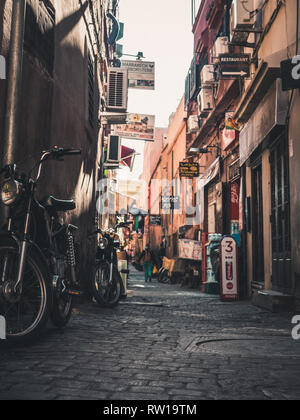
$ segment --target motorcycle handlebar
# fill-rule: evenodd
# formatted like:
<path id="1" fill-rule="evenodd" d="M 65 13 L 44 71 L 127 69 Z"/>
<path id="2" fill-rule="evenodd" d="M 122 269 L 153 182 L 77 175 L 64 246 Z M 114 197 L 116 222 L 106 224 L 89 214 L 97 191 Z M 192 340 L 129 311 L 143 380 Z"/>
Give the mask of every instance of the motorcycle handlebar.
<path id="1" fill-rule="evenodd" d="M 65 155 L 81 155 L 82 152 L 81 149 L 63 149 L 62 154 Z"/>

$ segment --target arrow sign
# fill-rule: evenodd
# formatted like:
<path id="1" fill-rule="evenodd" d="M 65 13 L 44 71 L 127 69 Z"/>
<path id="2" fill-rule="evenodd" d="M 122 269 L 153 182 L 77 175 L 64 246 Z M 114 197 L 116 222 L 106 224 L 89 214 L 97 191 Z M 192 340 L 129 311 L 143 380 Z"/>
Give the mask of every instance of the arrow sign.
<path id="1" fill-rule="evenodd" d="M 223 78 L 246 77 L 250 77 L 250 54 L 221 54 L 219 57 L 219 71 L 222 79 Z"/>
<path id="2" fill-rule="evenodd" d="M 227 76 L 239 76 L 244 77 L 248 75 L 248 73 L 243 71 L 239 72 L 222 72 L 222 75 Z"/>

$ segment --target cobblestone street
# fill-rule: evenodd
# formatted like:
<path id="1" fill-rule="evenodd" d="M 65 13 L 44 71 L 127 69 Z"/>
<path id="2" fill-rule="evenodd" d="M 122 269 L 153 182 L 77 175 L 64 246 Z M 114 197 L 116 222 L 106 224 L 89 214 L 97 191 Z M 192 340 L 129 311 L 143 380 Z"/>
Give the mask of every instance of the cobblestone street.
<path id="1" fill-rule="evenodd" d="M 112 310 L 103 310 L 93 303 L 78 306 L 70 323 L 63 332 L 50 327 L 42 340 L 31 347 L 14 349 L 1 348 L 0 375 L 0 399 L 47 399 L 142 400 L 260 399 L 300 399 L 300 341 L 294 341 L 291 336 L 291 315 L 274 315 L 253 306 L 248 302 L 223 303 L 216 297 L 203 294 L 196 290 L 182 288 L 178 285 L 161 285 L 155 280 L 151 283 L 144 284 L 142 274 L 135 271 L 131 274 L 128 299 Z"/>

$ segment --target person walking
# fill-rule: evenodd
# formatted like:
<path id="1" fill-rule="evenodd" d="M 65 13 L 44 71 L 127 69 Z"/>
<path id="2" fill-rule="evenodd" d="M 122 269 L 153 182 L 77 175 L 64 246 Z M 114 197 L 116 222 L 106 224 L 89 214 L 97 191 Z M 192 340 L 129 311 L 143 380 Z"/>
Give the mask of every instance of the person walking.
<path id="1" fill-rule="evenodd" d="M 139 259 L 139 263 L 140 263 L 142 259 L 143 261 L 145 276 L 145 282 L 151 282 L 152 278 L 152 273 L 154 260 L 154 256 L 152 251 L 151 250 L 149 245 L 147 245 L 141 255 Z"/>

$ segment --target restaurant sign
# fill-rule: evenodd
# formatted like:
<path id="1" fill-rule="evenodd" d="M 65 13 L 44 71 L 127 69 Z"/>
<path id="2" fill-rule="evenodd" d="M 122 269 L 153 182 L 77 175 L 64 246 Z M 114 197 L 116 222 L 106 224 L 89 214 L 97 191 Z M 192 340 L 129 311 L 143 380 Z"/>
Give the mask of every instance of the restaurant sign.
<path id="1" fill-rule="evenodd" d="M 231 79 L 244 77 L 249 78 L 250 76 L 250 54 L 221 54 L 219 58 L 219 67 L 221 78 L 226 78 Z"/>
<path id="2" fill-rule="evenodd" d="M 184 177 L 189 178 L 199 177 L 199 165 L 198 163 L 186 162 L 180 162 L 179 171 L 180 177 Z"/>

